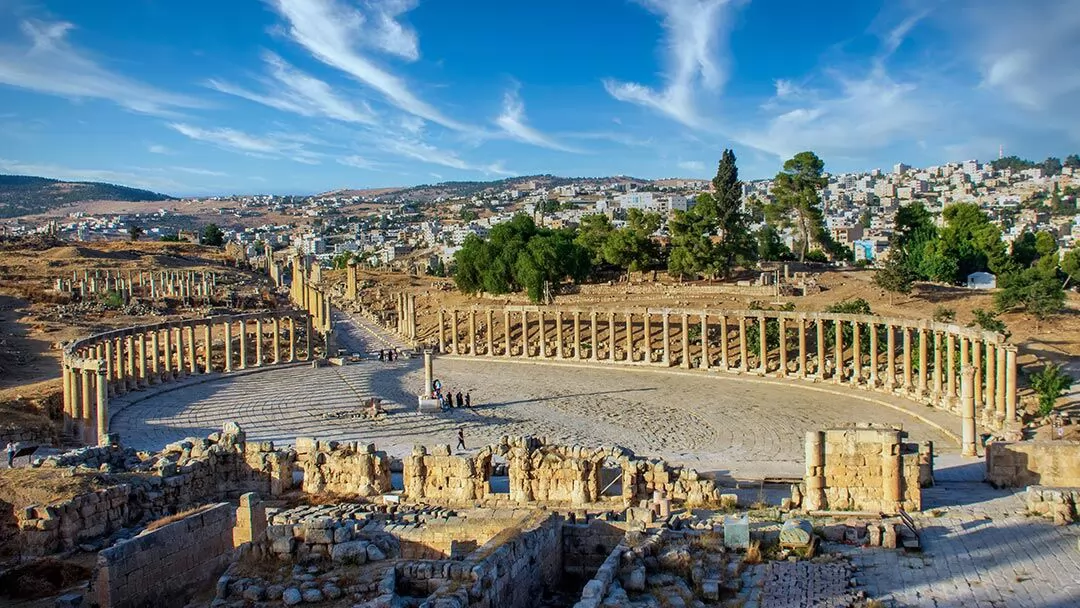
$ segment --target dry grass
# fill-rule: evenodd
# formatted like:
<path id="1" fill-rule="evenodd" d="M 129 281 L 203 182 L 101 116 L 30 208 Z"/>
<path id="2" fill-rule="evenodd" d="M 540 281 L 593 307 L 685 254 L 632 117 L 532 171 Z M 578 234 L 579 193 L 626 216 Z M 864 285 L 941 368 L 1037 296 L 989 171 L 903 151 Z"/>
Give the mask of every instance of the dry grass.
<path id="1" fill-rule="evenodd" d="M 9 503 L 16 509 L 38 504 L 46 504 L 67 500 L 75 496 L 95 491 L 121 483 L 119 479 L 106 479 L 97 474 L 73 475 L 65 469 L 45 469 L 18 468 L 0 470 L 0 501 Z"/>
<path id="2" fill-rule="evenodd" d="M 158 519 L 151 522 L 145 527 L 145 532 L 149 532 L 163 527 L 167 525 L 181 520 L 207 509 L 211 505 L 205 505 L 196 507 L 178 512 Z"/>
<path id="3" fill-rule="evenodd" d="M 750 542 L 743 559 L 744 564 L 752 565 L 761 564 L 763 561 L 763 553 L 761 549 L 760 541 L 755 540 Z"/>

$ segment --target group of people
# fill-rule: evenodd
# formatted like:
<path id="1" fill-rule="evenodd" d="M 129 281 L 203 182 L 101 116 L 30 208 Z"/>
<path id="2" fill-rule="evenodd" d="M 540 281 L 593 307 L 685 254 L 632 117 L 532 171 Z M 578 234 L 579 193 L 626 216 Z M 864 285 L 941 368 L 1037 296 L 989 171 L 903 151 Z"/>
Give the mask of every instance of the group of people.
<path id="1" fill-rule="evenodd" d="M 386 361 L 391 362 L 397 359 L 399 355 L 394 349 L 381 349 L 379 352 L 379 361 Z"/>
<path id="2" fill-rule="evenodd" d="M 438 400 L 439 406 L 443 411 L 455 407 L 471 407 L 471 393 L 467 391 L 463 394 L 460 390 L 455 393 L 453 389 L 443 393 L 441 380 L 436 379 L 432 382 L 431 391 L 431 397 Z"/>

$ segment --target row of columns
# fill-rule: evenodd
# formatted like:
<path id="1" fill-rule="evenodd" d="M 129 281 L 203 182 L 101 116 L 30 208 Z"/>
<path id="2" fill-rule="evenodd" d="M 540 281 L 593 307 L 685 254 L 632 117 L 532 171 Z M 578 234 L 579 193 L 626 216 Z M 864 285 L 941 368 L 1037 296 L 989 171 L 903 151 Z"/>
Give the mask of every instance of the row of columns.
<path id="1" fill-rule="evenodd" d="M 1016 348 L 995 334 L 959 331 L 939 324 L 915 326 L 883 318 L 855 319 L 822 314 L 785 316 L 711 311 L 586 311 L 515 307 L 499 309 L 441 309 L 438 314 L 439 351 L 444 353 L 511 357 L 569 359 L 701 368 L 811 379 L 899 393 L 960 413 L 959 371 L 970 366 L 972 373 L 972 397 L 984 423 L 996 426 L 1016 419 Z"/>
<path id="2" fill-rule="evenodd" d="M 142 272 L 129 271 L 125 274 L 117 270 L 95 271 L 83 270 L 81 279 L 78 272 L 73 270 L 71 280 L 61 276 L 55 280 L 54 288 L 61 293 L 77 293 L 82 297 L 92 294 L 102 294 L 114 291 L 130 298 L 137 294 L 154 299 L 167 296 L 184 298 L 197 297 L 208 297 L 216 290 L 217 273 L 201 273 L 193 271 L 179 272 L 174 271 Z"/>
<path id="3" fill-rule="evenodd" d="M 104 443 L 108 438 L 108 397 L 201 373 L 228 372 L 266 365 L 310 359 L 313 353 L 311 317 L 281 316 L 258 316 L 216 318 L 134 328 L 88 338 L 71 346 L 65 354 L 63 366 L 65 428 L 85 443 Z M 305 323 L 303 353 L 298 353 L 298 323 Z M 215 347 L 215 336 L 221 345 Z"/>
<path id="4" fill-rule="evenodd" d="M 417 330 L 416 313 L 416 298 L 415 294 L 399 292 L 394 295 L 396 332 L 407 340 L 415 340 L 418 334 Z"/>

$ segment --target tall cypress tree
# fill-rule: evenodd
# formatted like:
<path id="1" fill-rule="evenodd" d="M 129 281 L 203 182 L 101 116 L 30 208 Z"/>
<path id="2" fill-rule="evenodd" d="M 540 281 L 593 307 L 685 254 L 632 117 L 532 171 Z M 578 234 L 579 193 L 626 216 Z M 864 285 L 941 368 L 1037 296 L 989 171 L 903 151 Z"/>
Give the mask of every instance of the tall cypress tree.
<path id="1" fill-rule="evenodd" d="M 749 232 L 747 218 L 741 206 L 742 185 L 739 180 L 735 154 L 731 149 L 725 149 L 720 160 L 717 173 L 713 180 L 713 195 L 716 217 L 716 225 L 723 239 L 718 252 L 723 274 L 729 275 L 737 258 L 750 258 L 753 251 L 753 243 Z"/>

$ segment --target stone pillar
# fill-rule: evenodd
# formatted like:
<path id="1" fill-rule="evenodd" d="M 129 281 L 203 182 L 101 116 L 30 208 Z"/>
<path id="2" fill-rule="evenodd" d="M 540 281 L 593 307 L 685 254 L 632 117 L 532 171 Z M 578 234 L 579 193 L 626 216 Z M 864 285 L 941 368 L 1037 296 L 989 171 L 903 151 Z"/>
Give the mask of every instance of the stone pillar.
<path id="1" fill-rule="evenodd" d="M 494 317 L 493 310 L 489 308 L 486 311 L 486 356 L 494 356 Z"/>
<path id="2" fill-rule="evenodd" d="M 951 407 L 955 406 L 957 395 L 957 387 L 955 349 L 955 336 L 949 332 L 946 336 L 946 366 L 947 390 L 947 399 Z"/>
<path id="3" fill-rule="evenodd" d="M 817 376 L 819 381 L 824 381 L 825 377 L 825 355 L 826 349 L 825 344 L 824 321 L 820 316 L 816 320 L 816 339 L 817 361 Z"/>
<path id="4" fill-rule="evenodd" d="M 475 308 L 470 308 L 468 317 L 469 321 L 468 329 L 469 333 L 468 340 L 468 354 L 474 356 L 476 355 L 477 334 L 476 327 L 476 312 Z"/>
<path id="5" fill-rule="evenodd" d="M 764 315 L 758 316 L 759 342 L 758 346 L 759 350 L 759 365 L 758 372 L 763 375 L 768 372 L 768 361 L 767 328 L 767 321 Z"/>
<path id="6" fill-rule="evenodd" d="M 506 357 L 511 357 L 511 333 L 510 314 L 509 310 L 504 308 L 503 313 L 503 318 L 504 338 L 503 343 L 504 347 L 504 351 L 503 355 Z"/>
<path id="7" fill-rule="evenodd" d="M 919 349 L 919 360 L 918 383 L 917 391 L 919 397 L 924 397 L 927 395 L 928 357 L 928 351 L 927 334 L 926 329 L 918 329 Z"/>
<path id="8" fill-rule="evenodd" d="M 189 373 L 193 375 L 197 372 L 197 363 L 195 353 L 196 338 L 194 325 L 188 325 L 186 329 L 188 333 L 187 344 L 187 360 L 189 368 Z M 183 328 L 178 328 L 178 336 L 182 330 L 183 332 Z"/>
<path id="9" fill-rule="evenodd" d="M 257 317 L 255 320 L 255 366 L 260 367 L 264 365 L 263 346 L 264 332 L 263 325 L 263 321 L 261 317 Z"/>
<path id="10" fill-rule="evenodd" d="M 522 352 L 522 356 L 526 358 L 530 357 L 529 346 L 529 325 L 528 314 L 526 310 L 522 308 L 521 313 L 521 332 Z"/>
<path id="11" fill-rule="evenodd" d="M 798 346 L 799 352 L 797 361 L 798 373 L 799 377 L 805 379 L 807 376 L 807 351 L 806 328 L 806 317 L 801 315 L 798 319 L 797 329 L 798 333 Z"/>
<path id="12" fill-rule="evenodd" d="M 960 336 L 959 345 L 959 350 L 960 366 L 961 370 L 970 365 L 970 352 L 969 341 L 966 336 Z"/>
<path id="13" fill-rule="evenodd" d="M 704 369 L 710 369 L 711 364 L 710 359 L 708 329 L 708 312 L 703 310 L 700 315 L 701 325 L 701 362 L 700 367 Z"/>
<path id="14" fill-rule="evenodd" d="M 437 313 L 438 338 L 439 353 L 446 353 L 446 345 L 445 326 L 444 311 L 441 307 Z"/>
<path id="15" fill-rule="evenodd" d="M 720 362 L 721 368 L 725 371 L 729 370 L 730 366 L 727 315 L 720 315 Z"/>
<path id="16" fill-rule="evenodd" d="M 538 327 L 538 338 L 539 344 L 538 353 L 541 358 L 548 358 L 547 341 L 546 318 L 544 309 L 538 309 L 537 313 Z"/>
<path id="17" fill-rule="evenodd" d="M 977 340 L 970 340 L 970 346 L 972 351 L 971 355 L 972 365 L 974 372 L 974 397 L 977 409 L 982 409 L 983 405 L 983 395 L 982 356 L 981 343 Z"/>
<path id="18" fill-rule="evenodd" d="M 834 357 L 835 367 L 833 377 L 833 381 L 838 384 L 843 383 L 845 374 L 844 365 L 843 334 L 842 335 L 843 323 L 840 319 L 834 322 L 834 339 L 835 343 L 834 352 Z"/>
<path id="19" fill-rule="evenodd" d="M 881 449 L 882 457 L 882 511 L 897 512 L 902 505 L 903 495 L 902 477 L 901 440 L 898 432 L 883 432 Z"/>
<path id="20" fill-rule="evenodd" d="M 239 321 L 239 343 L 238 341 L 239 354 L 238 369 L 242 370 L 247 368 L 247 320 L 242 317 Z"/>
<path id="21" fill-rule="evenodd" d="M 681 367 L 688 369 L 691 367 L 689 346 L 689 338 L 688 334 L 689 326 L 687 313 L 683 312 L 681 316 L 681 338 L 682 356 Z"/>
<path id="22" fill-rule="evenodd" d="M 1017 351 L 1016 347 L 1012 345 L 1005 346 L 1006 364 L 1005 419 L 1007 423 L 1012 423 L 1016 421 L 1017 393 L 1017 363 L 1016 361 Z"/>
<path id="23" fill-rule="evenodd" d="M 964 366 L 961 371 L 962 443 L 962 456 L 976 456 L 976 435 L 975 408 L 973 387 L 974 379 L 974 370 L 969 366 Z"/>
<path id="24" fill-rule="evenodd" d="M 787 319 L 784 317 L 777 317 L 779 341 L 779 376 L 784 378 L 787 374 L 787 365 L 788 361 L 787 354 L 787 337 L 786 333 L 787 327 Z"/>
<path id="25" fill-rule="evenodd" d="M 150 351 L 151 349 L 150 366 L 150 379 L 152 384 L 160 383 L 161 379 L 161 354 L 159 338 L 160 330 L 156 330 L 151 333 Z M 167 358 L 169 350 L 165 351 Z M 166 332 L 171 331 L 167 329 Z"/>
<path id="26" fill-rule="evenodd" d="M 590 360 L 594 361 L 598 361 L 598 341 L 597 320 L 598 316 L 596 310 L 590 312 L 590 336 L 591 340 L 590 353 Z"/>
<path id="27" fill-rule="evenodd" d="M 996 383 L 997 391 L 995 395 L 995 411 L 997 416 L 1004 420 L 1006 413 L 1006 399 L 1007 377 L 1006 368 L 1007 358 L 1004 345 L 998 345 L 996 359 Z"/>
<path id="28" fill-rule="evenodd" d="M 204 373 L 208 374 L 213 372 L 212 361 L 212 323 L 208 320 L 204 326 L 204 354 L 205 358 L 204 365 Z"/>
<path id="29" fill-rule="evenodd" d="M 564 343 L 563 320 L 563 314 L 561 309 L 553 310 L 555 331 L 555 342 L 554 357 L 560 360 L 564 359 Z"/>
<path id="30" fill-rule="evenodd" d="M 449 311 L 450 313 L 450 328 L 451 354 L 455 355 L 459 355 L 458 340 L 457 313 L 457 309 L 453 309 Z"/>
<path id="31" fill-rule="evenodd" d="M 423 353 L 424 373 L 424 388 L 422 395 L 426 398 L 431 397 L 433 390 L 433 364 L 432 349 L 424 349 Z"/>
<path id="32" fill-rule="evenodd" d="M 744 372 L 748 372 L 749 368 L 746 320 L 746 316 L 739 316 L 739 337 L 740 359 L 740 371 Z"/>
<path id="33" fill-rule="evenodd" d="M 615 312 L 609 312 L 608 317 L 608 359 L 611 361 L 615 361 L 616 334 L 615 319 Z"/>
<path id="34" fill-rule="evenodd" d="M 943 398 L 943 363 L 942 336 L 939 331 L 933 330 L 934 347 L 933 378 L 933 387 L 932 389 L 936 405 L 942 406 L 945 400 Z"/>
<path id="35" fill-rule="evenodd" d="M 877 330 L 877 325 L 871 321 L 868 325 L 870 348 L 870 359 L 869 382 L 871 388 L 876 388 L 878 386 L 879 366 L 879 348 Z"/>
<path id="36" fill-rule="evenodd" d="M 662 334 L 661 338 L 662 342 L 662 361 L 665 366 L 669 367 L 671 366 L 670 345 L 670 314 L 666 309 L 662 314 Z"/>
<path id="37" fill-rule="evenodd" d="M 581 344 L 580 317 L 580 311 L 573 311 L 573 338 L 574 342 L 573 355 L 574 359 L 582 359 Z"/>
<path id="38" fill-rule="evenodd" d="M 81 409 L 79 417 L 80 421 L 79 428 L 83 443 L 91 443 L 90 437 L 94 434 L 94 424 L 91 420 L 95 405 L 97 393 L 94 389 L 94 382 L 101 370 L 96 371 L 84 368 L 80 370 L 81 378 Z M 107 377 L 98 382 L 98 391 L 103 389 L 107 390 Z"/>
<path id="39" fill-rule="evenodd" d="M 107 445 L 108 441 L 108 400 L 106 370 L 104 365 L 99 364 L 96 372 L 97 376 L 96 407 L 96 431 L 97 445 Z"/>
<path id="40" fill-rule="evenodd" d="M 853 353 L 852 357 L 853 365 L 852 384 L 856 386 L 860 385 L 863 377 L 862 372 L 861 337 L 860 324 L 857 320 L 852 323 L 853 334 L 852 347 Z"/>
<path id="41" fill-rule="evenodd" d="M 985 395 L 985 403 L 984 410 L 991 419 L 995 408 L 995 404 L 997 392 L 996 377 L 996 345 L 988 340 L 985 344 L 985 354 L 986 358 L 985 377 L 986 384 Z"/>
<path id="42" fill-rule="evenodd" d="M 643 314 L 644 352 L 645 350 L 644 363 L 653 363 L 651 316 L 650 311 L 647 308 Z"/>
<path id="43" fill-rule="evenodd" d="M 233 371 L 232 361 L 233 357 L 232 340 L 232 334 L 231 332 L 232 320 L 228 319 L 222 323 L 224 346 L 224 362 L 223 371 L 226 373 Z"/>
<path id="44" fill-rule="evenodd" d="M 313 328 L 313 318 L 309 315 L 304 318 L 305 326 L 305 360 L 312 360 L 314 357 L 312 346 Z M 290 357 L 295 360 L 295 349 L 296 345 L 295 330 L 295 319 L 290 319 Z"/>
<path id="45" fill-rule="evenodd" d="M 827 503 L 825 493 L 825 435 L 824 431 L 808 431 L 806 435 L 805 448 L 805 473 L 804 477 L 806 488 L 806 494 L 804 498 L 804 509 L 808 511 L 817 510 L 823 510 L 827 508 Z"/>
<path id="46" fill-rule="evenodd" d="M 277 364 L 281 362 L 281 324 L 279 318 L 276 317 L 272 319 L 272 324 L 273 338 L 272 343 L 273 363 Z"/>
<path id="47" fill-rule="evenodd" d="M 128 390 L 134 390 L 137 386 L 137 375 L 135 351 L 135 339 L 134 335 L 128 335 L 123 338 L 125 343 L 126 357 L 126 382 Z"/>
<path id="48" fill-rule="evenodd" d="M 903 351 L 903 370 L 904 378 L 903 389 L 905 393 L 909 392 L 912 387 L 912 357 L 913 353 L 911 339 L 911 332 L 909 327 L 902 327 Z"/>
<path id="49" fill-rule="evenodd" d="M 106 347 L 107 365 L 111 365 L 112 369 L 108 370 L 108 374 L 110 378 L 114 378 L 115 390 L 116 395 L 126 392 L 126 381 L 124 376 L 123 353 L 123 343 L 121 338 L 109 338 Z M 108 357 L 108 350 L 111 345 L 115 357 Z"/>
<path id="50" fill-rule="evenodd" d="M 628 312 L 625 315 L 625 333 L 626 355 L 625 360 L 628 362 L 633 362 L 634 360 L 633 348 L 634 344 L 633 335 L 633 320 L 632 313 Z"/>
<path id="51" fill-rule="evenodd" d="M 71 369 L 66 360 L 66 356 L 64 356 L 62 362 L 62 377 L 63 403 L 63 414 L 64 412 L 63 427 L 65 432 L 71 432 L 73 419 L 73 400 L 71 386 Z"/>
<path id="52" fill-rule="evenodd" d="M 885 326 L 887 332 L 886 341 L 886 347 L 887 351 L 886 356 L 886 365 L 885 388 L 890 391 L 894 389 L 896 384 L 895 377 L 895 327 L 887 322 Z"/>

